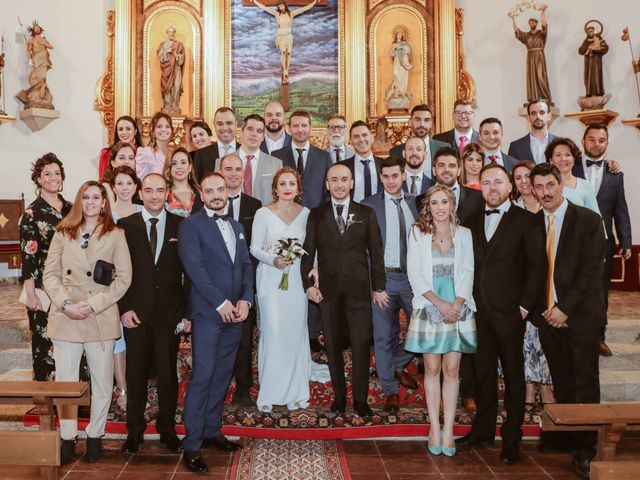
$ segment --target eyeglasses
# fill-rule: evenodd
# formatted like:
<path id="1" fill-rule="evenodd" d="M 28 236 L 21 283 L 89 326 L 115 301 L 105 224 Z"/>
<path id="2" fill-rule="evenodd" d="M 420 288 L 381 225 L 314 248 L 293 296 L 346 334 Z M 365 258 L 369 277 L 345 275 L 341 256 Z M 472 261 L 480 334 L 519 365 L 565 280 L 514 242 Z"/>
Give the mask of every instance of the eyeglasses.
<path id="1" fill-rule="evenodd" d="M 328 129 L 332 131 L 343 130 L 347 129 L 346 128 L 346 125 L 328 125 Z"/>
<path id="2" fill-rule="evenodd" d="M 472 111 L 455 111 L 454 114 L 457 117 L 467 116 L 468 117 L 472 116 L 476 112 Z"/>
<path id="3" fill-rule="evenodd" d="M 86 249 L 88 248 L 88 244 L 89 238 L 91 234 L 89 233 L 83 233 L 82 236 L 81 249 Z"/>

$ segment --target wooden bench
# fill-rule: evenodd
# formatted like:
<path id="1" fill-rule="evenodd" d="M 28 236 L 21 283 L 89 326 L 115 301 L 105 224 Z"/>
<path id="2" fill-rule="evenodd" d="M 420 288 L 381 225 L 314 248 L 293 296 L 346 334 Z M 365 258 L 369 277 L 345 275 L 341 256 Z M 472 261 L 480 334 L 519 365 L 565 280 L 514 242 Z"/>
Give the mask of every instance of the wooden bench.
<path id="1" fill-rule="evenodd" d="M 590 466 L 590 480 L 637 480 L 640 474 L 640 461 L 616 461 L 614 462 L 605 461 L 601 462 L 592 462 Z"/>
<path id="2" fill-rule="evenodd" d="M 594 462 L 615 461 L 617 445 L 620 440 L 622 432 L 633 430 L 640 430 L 640 403 L 609 403 L 605 404 L 546 404 L 542 416 L 542 429 L 546 431 L 577 431 L 598 430 L 597 452 Z"/>
<path id="3" fill-rule="evenodd" d="M 41 466 L 41 478 L 48 480 L 53 480 L 57 478 L 57 471 L 60 464 L 60 449 L 61 441 L 55 425 L 55 414 L 54 407 L 69 405 L 90 405 L 90 396 L 88 382 L 44 382 L 29 381 L 25 382 L 0 382 L 0 404 L 25 405 L 36 405 L 40 418 L 40 431 L 0 431 L 0 465 L 18 465 Z"/>

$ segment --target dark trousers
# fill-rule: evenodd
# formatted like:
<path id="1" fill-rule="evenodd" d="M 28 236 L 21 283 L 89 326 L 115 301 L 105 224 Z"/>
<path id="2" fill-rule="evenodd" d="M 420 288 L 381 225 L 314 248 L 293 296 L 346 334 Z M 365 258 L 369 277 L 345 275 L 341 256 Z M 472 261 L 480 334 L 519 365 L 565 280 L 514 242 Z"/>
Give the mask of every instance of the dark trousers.
<path id="1" fill-rule="evenodd" d="M 350 298 L 348 293 L 339 293 L 330 300 L 325 300 L 320 303 L 320 308 L 329 369 L 335 397 L 338 401 L 346 399 L 346 384 L 344 370 L 344 361 L 342 351 L 344 326 L 340 324 L 345 321 L 350 339 L 353 368 L 352 373 L 353 401 L 366 402 L 368 394 L 370 349 L 372 333 L 372 324 L 371 303 L 368 299 L 364 301 L 357 299 Z"/>
<path id="2" fill-rule="evenodd" d="M 235 378 L 235 391 L 234 395 L 249 395 L 250 388 L 253 384 L 252 369 L 252 357 L 253 335 L 254 329 L 256 322 L 256 308 L 252 307 L 246 320 L 242 324 L 242 332 L 234 367 L 233 374 Z"/>
<path id="3" fill-rule="evenodd" d="M 495 433 L 498 406 L 497 381 L 497 362 L 499 358 L 503 369 L 505 386 L 504 405 L 507 413 L 507 417 L 501 428 L 502 441 L 506 444 L 518 443 L 522 437 L 521 427 L 524 419 L 525 405 L 525 387 L 523 346 L 526 323 L 518 313 L 510 318 L 493 318 L 479 313 L 476 320 L 478 349 L 474 356 L 474 362 L 477 379 L 477 393 L 476 400 L 478 409 L 472 427 L 473 434 L 483 437 L 493 437 Z"/>
<path id="4" fill-rule="evenodd" d="M 471 398 L 475 399 L 477 394 L 476 377 L 474 359 L 474 354 L 462 354 L 460 364 L 460 386 L 459 393 L 461 398 Z"/>
<path id="5" fill-rule="evenodd" d="M 310 301 L 308 303 L 308 311 L 307 318 L 309 337 L 310 340 L 314 339 L 318 339 L 322 332 L 322 323 L 319 305 L 314 302 Z"/>
<path id="6" fill-rule="evenodd" d="M 603 270 L 602 281 L 605 303 L 605 324 L 601 330 L 601 341 L 605 342 L 606 334 L 606 327 L 608 323 L 608 319 L 607 315 L 608 309 L 608 296 L 610 285 L 613 258 L 615 253 L 615 242 L 611 239 L 607 239 L 606 250 L 604 260 L 605 260 Z"/>
<path id="7" fill-rule="evenodd" d="M 545 323 L 538 325 L 541 344 L 548 363 L 553 382 L 556 399 L 559 404 L 600 403 L 599 364 L 599 352 L 600 328 L 578 331 L 571 328 L 554 328 Z M 575 452 L 590 456 L 598 434 L 593 431 L 578 432 L 554 432 L 553 436 L 544 435 L 543 439 L 564 437 L 568 439 L 570 446 Z"/>
<path id="8" fill-rule="evenodd" d="M 148 322 L 142 324 L 135 328 L 123 328 L 127 350 L 126 374 L 127 386 L 127 430 L 130 435 L 142 435 L 146 427 L 145 415 L 145 409 L 147 398 L 147 383 L 151 369 L 157 374 L 157 386 L 159 406 L 159 412 L 156 422 L 156 430 L 163 435 L 172 435 L 175 431 L 175 415 L 177 403 L 178 384 L 177 379 L 177 366 L 178 338 L 175 334 L 176 323 Z"/>

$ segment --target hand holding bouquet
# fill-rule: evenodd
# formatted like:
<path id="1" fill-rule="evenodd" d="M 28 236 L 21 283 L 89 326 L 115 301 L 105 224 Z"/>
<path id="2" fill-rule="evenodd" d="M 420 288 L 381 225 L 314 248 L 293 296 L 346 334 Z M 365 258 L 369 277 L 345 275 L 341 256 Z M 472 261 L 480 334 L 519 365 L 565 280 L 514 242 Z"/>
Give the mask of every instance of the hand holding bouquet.
<path id="1" fill-rule="evenodd" d="M 291 264 L 297 259 L 308 253 L 302 248 L 302 246 L 297 238 L 287 238 L 278 240 L 278 245 L 275 252 L 277 256 L 282 258 L 286 262 L 283 270 L 283 274 L 278 288 L 282 290 L 288 290 L 288 278 Z"/>

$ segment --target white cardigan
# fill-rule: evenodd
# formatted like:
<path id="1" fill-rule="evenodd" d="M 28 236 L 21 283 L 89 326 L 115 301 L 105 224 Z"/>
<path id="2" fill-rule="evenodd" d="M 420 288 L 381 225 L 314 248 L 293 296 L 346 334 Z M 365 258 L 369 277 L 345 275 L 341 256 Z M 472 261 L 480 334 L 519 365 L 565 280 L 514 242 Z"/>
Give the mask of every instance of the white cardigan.
<path id="1" fill-rule="evenodd" d="M 414 295 L 412 303 L 414 309 L 424 308 L 432 303 L 423 295 L 429 291 L 434 292 L 433 281 L 432 234 L 422 234 L 415 225 L 413 226 L 408 237 L 407 269 L 408 277 Z M 473 298 L 474 260 L 472 235 L 469 229 L 460 226 L 455 229 L 453 242 L 454 246 L 454 285 L 456 296 L 464 298 L 468 307 L 475 312 L 476 306 Z"/>

